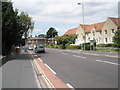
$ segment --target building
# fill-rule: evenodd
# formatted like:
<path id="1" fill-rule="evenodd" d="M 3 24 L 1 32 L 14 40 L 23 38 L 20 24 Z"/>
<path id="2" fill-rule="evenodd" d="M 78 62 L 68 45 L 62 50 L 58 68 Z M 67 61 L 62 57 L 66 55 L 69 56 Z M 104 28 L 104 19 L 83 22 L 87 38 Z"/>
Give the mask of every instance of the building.
<path id="1" fill-rule="evenodd" d="M 80 24 L 77 28 L 76 33 L 77 37 L 75 43 L 75 45 L 80 45 L 84 43 L 89 43 L 95 41 L 97 45 L 98 44 L 105 44 L 112 43 L 114 34 L 118 27 L 120 27 L 120 18 L 116 18 L 108 17 L 106 21 L 94 24 L 88 25 L 84 25 Z"/>
<path id="2" fill-rule="evenodd" d="M 76 35 L 77 28 L 72 28 L 74 29 L 68 29 L 70 30 L 66 31 L 64 35 Z"/>
<path id="3" fill-rule="evenodd" d="M 36 37 L 30 37 L 28 40 L 27 44 L 30 45 L 36 46 L 38 44 L 42 45 L 46 45 L 47 41 L 46 38 Z"/>
<path id="4" fill-rule="evenodd" d="M 57 42 L 53 39 L 55 38 L 47 38 L 49 39 L 45 38 L 39 37 L 35 36 L 37 37 L 30 37 L 28 40 L 27 45 L 31 45 L 36 46 L 38 44 L 45 46 L 51 44 L 51 43 L 56 44 Z"/>

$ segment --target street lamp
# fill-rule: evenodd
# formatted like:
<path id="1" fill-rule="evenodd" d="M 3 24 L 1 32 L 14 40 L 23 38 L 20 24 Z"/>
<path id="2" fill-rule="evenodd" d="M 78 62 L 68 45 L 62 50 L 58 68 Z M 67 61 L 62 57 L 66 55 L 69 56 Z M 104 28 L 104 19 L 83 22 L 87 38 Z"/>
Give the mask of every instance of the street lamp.
<path id="1" fill-rule="evenodd" d="M 82 5 L 82 9 L 83 19 L 83 24 L 84 36 L 83 35 L 84 43 L 84 51 L 85 49 L 86 38 L 85 34 L 84 25 L 84 7 L 82 3 L 78 3 L 78 5 Z"/>

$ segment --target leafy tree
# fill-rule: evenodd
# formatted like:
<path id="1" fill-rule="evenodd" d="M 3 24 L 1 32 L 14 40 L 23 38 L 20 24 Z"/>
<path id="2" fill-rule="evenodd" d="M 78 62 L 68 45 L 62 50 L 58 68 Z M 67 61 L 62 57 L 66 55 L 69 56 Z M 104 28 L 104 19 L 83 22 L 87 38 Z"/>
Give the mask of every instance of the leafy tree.
<path id="1" fill-rule="evenodd" d="M 34 22 L 33 22 L 31 17 L 29 17 L 29 15 L 27 13 L 23 12 L 21 12 L 20 17 L 20 21 L 22 25 L 22 29 L 24 30 L 24 34 L 23 32 L 25 40 L 27 40 L 27 38 L 30 32 L 32 32 L 34 27 Z"/>
<path id="2" fill-rule="evenodd" d="M 62 45 L 63 49 L 64 47 L 65 49 L 66 45 L 74 44 L 75 43 L 76 35 L 62 35 L 64 36 L 59 36 L 55 37 L 55 40 L 57 40 L 58 45 Z"/>
<path id="3" fill-rule="evenodd" d="M 37 35 L 39 36 L 37 37 L 46 38 L 46 35 L 45 34 L 41 34 L 39 35 Z"/>
<path id="4" fill-rule="evenodd" d="M 117 28 L 119 29 L 115 32 L 115 36 L 113 37 L 113 41 L 115 45 L 119 48 L 120 48 L 120 28 Z"/>
<path id="5" fill-rule="evenodd" d="M 18 16 L 18 11 L 16 8 L 14 12 L 12 2 L 2 2 L 2 55 L 6 55 L 11 53 L 11 48 L 13 45 L 16 46 L 22 44 L 24 44 L 24 39 L 22 37 L 24 34 L 26 39 L 27 38 L 27 34 L 31 31 L 32 31 L 34 27 L 34 23 L 32 22 L 31 17 L 28 16 L 28 14 L 26 14 L 23 12 L 19 15 Z"/>
<path id="6" fill-rule="evenodd" d="M 59 35 L 58 34 L 58 33 L 56 29 L 52 27 L 50 27 L 46 34 L 47 38 L 52 38 Z"/>
<path id="7" fill-rule="evenodd" d="M 3 45 L 2 49 L 2 53 L 3 55 L 11 53 L 10 52 L 10 48 L 11 50 L 12 45 L 15 45 L 17 41 L 16 42 L 17 38 L 15 37 L 19 37 L 18 34 L 18 30 L 17 26 L 18 26 L 16 19 L 16 14 L 13 9 L 12 3 L 10 2 L 2 2 L 2 47 Z"/>

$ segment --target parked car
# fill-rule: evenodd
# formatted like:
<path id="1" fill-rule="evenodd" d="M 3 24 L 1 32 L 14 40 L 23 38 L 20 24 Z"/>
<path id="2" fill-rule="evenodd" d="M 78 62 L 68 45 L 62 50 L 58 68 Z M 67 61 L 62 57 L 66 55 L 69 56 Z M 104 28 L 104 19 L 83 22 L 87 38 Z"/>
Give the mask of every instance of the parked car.
<path id="1" fill-rule="evenodd" d="M 35 51 L 36 53 L 43 52 L 45 53 L 45 49 L 44 46 L 37 45 L 35 48 Z"/>
<path id="2" fill-rule="evenodd" d="M 28 50 L 33 50 L 34 47 L 31 45 L 29 45 L 28 48 Z"/>

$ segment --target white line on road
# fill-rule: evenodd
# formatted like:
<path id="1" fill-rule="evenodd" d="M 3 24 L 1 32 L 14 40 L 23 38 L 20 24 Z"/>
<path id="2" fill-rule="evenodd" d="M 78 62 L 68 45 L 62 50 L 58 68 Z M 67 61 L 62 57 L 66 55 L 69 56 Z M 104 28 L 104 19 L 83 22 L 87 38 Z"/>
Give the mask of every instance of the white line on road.
<path id="1" fill-rule="evenodd" d="M 117 63 L 109 62 L 109 61 L 97 60 L 96 58 L 96 61 L 101 62 L 102 62 L 115 65 L 120 65 Z"/>
<path id="2" fill-rule="evenodd" d="M 35 55 L 36 57 L 38 56 L 36 55 Z"/>
<path id="3" fill-rule="evenodd" d="M 67 53 L 63 53 L 61 54 L 68 55 Z"/>
<path id="4" fill-rule="evenodd" d="M 44 61 L 39 58 L 38 59 L 42 62 Z"/>
<path id="5" fill-rule="evenodd" d="M 70 88 L 74 88 L 68 83 L 66 85 Z"/>
<path id="6" fill-rule="evenodd" d="M 45 64 L 55 75 L 57 73 L 51 69 L 47 64 Z"/>
<path id="7" fill-rule="evenodd" d="M 72 56 L 82 58 L 86 59 L 86 57 L 79 56 L 75 55 Z"/>

